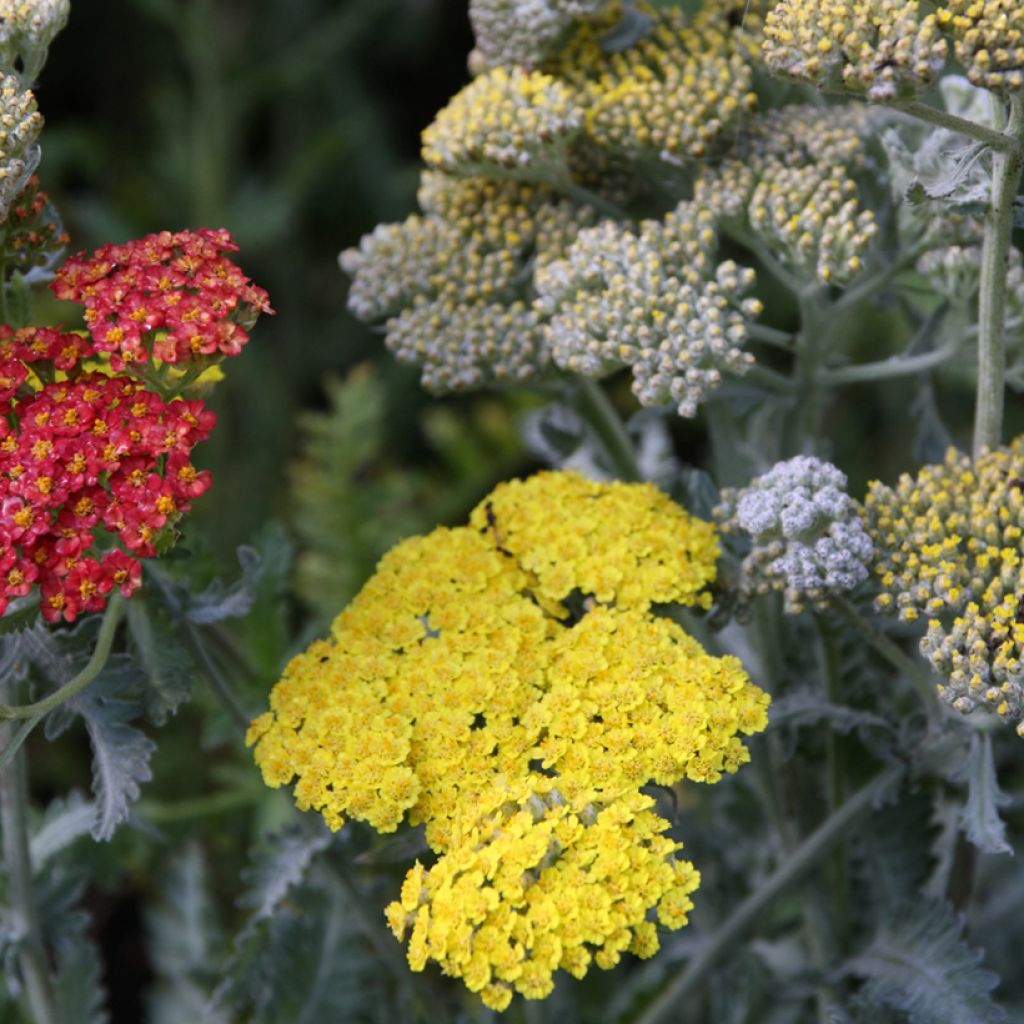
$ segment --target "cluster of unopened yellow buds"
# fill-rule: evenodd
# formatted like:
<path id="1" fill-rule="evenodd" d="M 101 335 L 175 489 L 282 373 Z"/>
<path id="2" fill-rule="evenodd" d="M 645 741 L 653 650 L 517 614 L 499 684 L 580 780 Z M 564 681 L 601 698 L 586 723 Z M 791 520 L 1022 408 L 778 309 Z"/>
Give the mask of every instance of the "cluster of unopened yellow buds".
<path id="1" fill-rule="evenodd" d="M 1024 6 L 1017 0 L 948 0 L 937 12 L 938 23 L 953 32 L 956 57 L 966 69 L 968 77 L 973 84 L 995 91 L 1018 91 L 1024 88 Z"/>
<path id="2" fill-rule="evenodd" d="M 1021 569 L 1024 546 L 1024 437 L 1009 446 L 982 454 L 976 461 L 951 448 L 942 464 L 924 466 L 915 477 L 904 474 L 894 487 L 872 483 L 865 504 L 869 531 L 877 549 L 876 571 L 882 590 L 875 602 L 880 609 L 896 611 L 903 622 L 925 617 L 929 627 L 920 647 L 942 679 L 938 690 L 943 699 L 964 714 L 983 706 L 1012 721 L 1024 716 L 1024 584 Z M 1024 723 L 1017 730 L 1024 736 Z"/>
<path id="3" fill-rule="evenodd" d="M 771 70 L 805 80 L 823 88 L 843 87 L 866 93 L 870 99 L 885 100 L 916 90 L 929 83 L 940 73 L 946 62 L 948 46 L 934 14 L 923 15 L 920 0 L 782 0 L 766 14 L 763 55 Z"/>
<path id="4" fill-rule="evenodd" d="M 12 203 L 24 188 L 39 160 L 38 138 L 43 124 L 33 93 L 22 86 L 15 75 L 5 75 L 0 78 L 0 221 L 6 220 Z"/>
<path id="5" fill-rule="evenodd" d="M 644 221 L 636 232 L 612 221 L 581 232 L 564 260 L 553 262 L 537 275 L 538 308 L 551 318 L 544 328 L 553 359 L 560 367 L 597 379 L 624 365 L 632 369 L 634 392 L 643 405 L 675 404 L 681 416 L 693 417 L 703 396 L 721 383 L 723 372 L 744 373 L 755 360 L 742 348 L 747 336 L 746 322 L 761 311 L 760 301 L 742 296 L 753 285 L 754 272 L 727 260 L 715 269 L 710 258 L 717 243 L 711 212 L 691 202 L 683 202 L 662 221 Z"/>
<path id="6" fill-rule="evenodd" d="M 3 72 L 16 75 L 27 84 L 34 81 L 46 60 L 50 44 L 66 24 L 70 11 L 70 0 L 0 0 L 0 68 Z"/>
<path id="7" fill-rule="evenodd" d="M 464 175 L 476 175 L 496 172 L 543 180 L 565 163 L 566 147 L 582 128 L 583 116 L 572 89 L 562 82 L 543 72 L 497 67 L 480 75 L 458 93 L 423 132 L 422 156 L 428 167 Z"/>
<path id="8" fill-rule="evenodd" d="M 842 284 L 861 270 L 864 253 L 878 232 L 873 211 L 860 207 L 856 183 L 850 175 L 864 160 L 860 133 L 864 126 L 864 112 L 855 108 L 820 109 L 796 104 L 756 116 L 740 140 L 741 157 L 733 156 L 704 170 L 696 183 L 696 199 L 721 218 L 740 221 L 759 235 L 782 263 L 800 275 L 826 283 Z"/>
<path id="9" fill-rule="evenodd" d="M 750 756 L 739 737 L 765 728 L 768 696 L 752 684 L 737 659 L 711 657 L 674 622 L 651 611 L 655 604 L 707 605 L 718 550 L 713 525 L 693 518 L 652 485 L 596 483 L 570 472 L 553 472 L 501 485 L 472 513 L 469 525 L 406 540 L 384 557 L 372 579 L 334 623 L 331 635 L 294 659 L 271 693 L 271 710 L 254 722 L 248 735 L 266 782 L 275 787 L 296 780 L 298 806 L 318 810 L 333 829 L 356 817 L 387 833 L 402 822 L 425 823 L 427 842 L 440 857 L 429 871 L 414 866 L 388 916 L 397 936 L 411 928 L 409 961 L 417 971 L 432 958 L 499 1009 L 518 991 L 529 997 L 545 996 L 559 967 L 582 976 L 591 960 L 610 968 L 626 949 L 649 956 L 659 947 L 652 914 L 667 928 L 683 925 L 698 875 L 662 834 L 668 826 L 640 791 L 647 783 L 714 782 Z"/>

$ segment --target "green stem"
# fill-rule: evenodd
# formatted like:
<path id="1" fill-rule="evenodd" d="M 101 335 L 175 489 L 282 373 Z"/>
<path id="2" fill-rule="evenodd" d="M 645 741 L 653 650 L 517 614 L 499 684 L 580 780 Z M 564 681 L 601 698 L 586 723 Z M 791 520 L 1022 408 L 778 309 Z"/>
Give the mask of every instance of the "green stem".
<path id="1" fill-rule="evenodd" d="M 123 616 L 125 607 L 122 595 L 116 590 L 111 596 L 106 607 L 93 653 L 87 664 L 73 679 L 44 699 L 25 705 L 0 705 L 0 719 L 30 719 L 45 714 L 83 690 L 98 676 L 105 666 L 110 654 L 115 632 Z"/>
<path id="2" fill-rule="evenodd" d="M 566 177 L 558 181 L 556 187 L 574 201 L 582 205 L 588 205 L 592 207 L 604 216 L 627 223 L 630 219 L 628 212 L 618 205 Z"/>
<path id="3" fill-rule="evenodd" d="M 914 265 L 923 250 L 916 247 L 905 253 L 892 263 L 865 276 L 857 278 L 855 282 L 841 294 L 832 306 L 833 313 L 838 313 L 860 305 L 866 299 L 882 289 L 892 285 L 896 276 Z"/>
<path id="4" fill-rule="evenodd" d="M 171 802 L 151 800 L 141 800 L 136 805 L 137 812 L 150 822 L 157 825 L 176 823 L 206 817 L 215 817 L 245 807 L 260 803 L 264 794 L 250 789 L 241 789 L 222 792 L 200 797 L 179 800 Z"/>
<path id="5" fill-rule="evenodd" d="M 1002 438 L 1005 366 L 1005 322 L 1008 260 L 1013 226 L 1013 205 L 1024 162 L 1024 99 L 1017 94 L 1010 99 L 1010 113 L 1005 135 L 999 137 L 1014 142 L 1012 147 L 994 153 L 991 203 L 985 216 L 979 291 L 978 376 L 973 447 L 975 459 L 986 449 L 998 447 Z"/>
<path id="6" fill-rule="evenodd" d="M 601 385 L 585 377 L 577 377 L 572 380 L 573 406 L 593 431 L 610 459 L 617 475 L 622 481 L 633 482 L 643 481 L 644 477 L 637 462 L 633 444 L 616 410 Z"/>
<path id="7" fill-rule="evenodd" d="M 27 719 L 21 720 L 17 726 L 5 732 L 7 742 L 0 754 L 0 770 L 4 769 L 10 763 L 33 730 L 46 715 L 42 713 Z"/>
<path id="8" fill-rule="evenodd" d="M 996 130 L 949 113 L 917 100 L 907 99 L 894 99 L 886 105 L 937 126 L 983 142 L 998 153 L 1021 152 L 1022 145 L 1020 140 Z"/>
<path id="9" fill-rule="evenodd" d="M 928 672 L 924 670 L 891 639 L 863 617 L 853 604 L 841 595 L 835 594 L 830 597 L 831 606 L 841 612 L 848 622 L 876 651 L 896 669 L 910 680 L 918 694 L 929 718 L 933 721 L 939 717 L 941 710 L 934 682 Z"/>
<path id="10" fill-rule="evenodd" d="M 790 351 L 796 340 L 796 334 L 754 322 L 746 325 L 746 332 L 752 340 L 762 342 L 786 349 Z"/>
<path id="11" fill-rule="evenodd" d="M 810 287 L 798 292 L 801 321 L 801 329 L 797 339 L 793 384 L 798 396 L 785 440 L 785 450 L 789 455 L 804 453 L 808 441 L 814 443 L 822 436 L 821 423 L 824 411 L 819 383 L 819 367 L 826 334 L 829 329 L 824 288 Z"/>
<path id="12" fill-rule="evenodd" d="M 960 344 L 958 338 L 935 350 L 910 357 L 893 357 L 885 360 L 830 370 L 825 370 L 820 373 L 818 379 L 823 386 L 831 387 L 849 384 L 875 381 L 922 373 L 946 362 L 960 350 Z"/>
<path id="13" fill-rule="evenodd" d="M 235 696 L 229 684 L 207 649 L 206 645 L 197 627 L 183 615 L 180 619 L 181 630 L 187 645 L 206 676 L 214 692 L 236 725 L 244 732 L 248 730 L 252 718 Z"/>
<path id="14" fill-rule="evenodd" d="M 52 989 L 39 916 L 34 897 L 27 817 L 28 801 L 26 763 L 23 752 L 16 755 L 0 773 L 0 821 L 11 923 L 20 940 L 18 944 L 18 960 L 27 1001 L 33 1024 L 54 1024 L 56 1019 Z M 0 735 L 10 743 L 16 728 L 10 723 L 0 726 Z"/>
<path id="15" fill-rule="evenodd" d="M 785 862 L 753 893 L 736 908 L 688 963 L 685 968 L 643 1012 L 633 1024 L 655 1024 L 672 1018 L 692 991 L 696 988 L 719 960 L 781 893 L 819 863 L 832 848 L 878 801 L 903 773 L 902 767 L 891 765 L 850 797 L 788 856 Z"/>

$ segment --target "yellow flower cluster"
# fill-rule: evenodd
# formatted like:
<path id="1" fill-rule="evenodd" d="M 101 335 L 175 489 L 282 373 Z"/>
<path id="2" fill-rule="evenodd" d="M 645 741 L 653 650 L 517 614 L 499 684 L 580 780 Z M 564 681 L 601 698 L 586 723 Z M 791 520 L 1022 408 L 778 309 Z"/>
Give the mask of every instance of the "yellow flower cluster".
<path id="1" fill-rule="evenodd" d="M 951 448 L 942 464 L 924 466 L 914 478 L 904 473 L 894 488 L 873 482 L 866 500 L 867 523 L 878 553 L 877 572 L 883 591 L 875 601 L 880 609 L 897 611 L 904 622 L 927 616 L 929 628 L 920 648 L 941 676 L 940 696 L 964 714 L 981 705 L 1012 721 L 1024 716 L 1024 578 L 1021 571 L 1024 539 L 1024 436 L 1006 447 L 983 454 L 977 461 Z M 1024 736 L 1024 723 L 1017 730 Z"/>
<path id="2" fill-rule="evenodd" d="M 928 83 L 944 69 L 948 46 L 935 15 L 925 13 L 919 0 L 782 0 L 767 14 L 764 32 L 763 57 L 771 70 L 808 81 L 822 88 L 844 87 L 866 93 L 870 99 L 883 100 L 913 91 Z"/>
<path id="3" fill-rule="evenodd" d="M 614 966 L 626 950 L 644 958 L 654 955 L 660 946 L 656 925 L 647 915 L 654 910 L 660 923 L 672 929 L 685 925 L 700 876 L 690 863 L 674 858 L 680 845 L 661 835 L 669 824 L 652 811 L 653 800 L 635 791 L 609 801 L 582 797 L 569 803 L 551 780 L 538 775 L 504 791 L 495 788 L 467 806 L 464 816 L 468 823 L 450 849 L 428 872 L 417 864 L 406 877 L 400 900 L 387 907 L 388 920 L 398 939 L 411 927 L 408 950 L 411 968 L 421 971 L 429 958 L 438 961 L 446 973 L 458 976 L 493 1009 L 505 1010 L 515 991 L 528 998 L 544 998 L 553 990 L 553 972 L 560 968 L 582 979 L 592 961 L 605 970 Z"/>
<path id="4" fill-rule="evenodd" d="M 679 7 L 656 11 L 641 3 L 654 22 L 653 30 L 622 51 L 609 50 L 602 46 L 602 25 L 584 22 L 551 67 L 579 90 L 588 136 L 602 148 L 632 156 L 652 155 L 671 162 L 706 156 L 720 139 L 726 136 L 738 117 L 755 106 L 757 100 L 751 91 L 752 73 L 745 36 L 730 21 L 742 6 L 726 3 L 707 6 L 691 22 Z"/>
<path id="5" fill-rule="evenodd" d="M 415 868 L 391 924 L 415 923 L 409 961 L 416 967 L 432 956 L 497 1005 L 509 997 L 508 984 L 527 994 L 543 994 L 555 967 L 585 970 L 584 942 L 605 967 L 629 944 L 654 951 L 643 916 L 656 902 L 663 905 L 662 921 L 684 923 L 683 882 L 653 864 L 675 848 L 655 837 L 665 826 L 646 815 L 639 788 L 650 782 L 715 781 L 749 759 L 739 736 L 764 729 L 768 696 L 751 683 L 736 658 L 712 658 L 674 622 L 651 613 L 652 603 L 707 604 L 704 588 L 713 578 L 718 546 L 713 525 L 694 519 L 652 485 L 596 483 L 571 472 L 553 472 L 501 485 L 472 513 L 469 525 L 406 540 L 385 556 L 371 580 L 332 626 L 332 635 L 293 660 L 271 693 L 271 710 L 253 722 L 248 736 L 268 786 L 295 783 L 297 805 L 318 810 L 333 829 L 352 817 L 389 832 L 403 820 L 426 824 L 427 841 L 442 857 L 426 878 Z M 606 908 L 624 901 L 610 932 L 572 932 L 573 910 L 557 902 L 579 898 L 585 889 Z M 528 920 L 536 944 L 515 931 L 516 960 L 505 928 L 523 928 L 516 899 L 532 903 L 549 894 L 561 916 Z M 534 807 L 534 825 L 511 833 L 504 824 L 508 802 Z M 592 901 L 574 912 L 587 927 L 604 928 Z M 618 873 L 594 867 L 591 846 L 605 848 Z M 462 903 L 472 888 L 485 903 Z M 564 848 L 549 848 L 554 833 Z"/>
<path id="6" fill-rule="evenodd" d="M 937 13 L 938 22 L 952 32 L 957 59 L 963 64 L 972 83 L 996 91 L 1019 91 L 1024 85 L 1024 7 L 1019 0 L 949 0 Z"/>
<path id="7" fill-rule="evenodd" d="M 399 359 L 421 365 L 424 385 L 435 392 L 475 387 L 490 380 L 522 382 L 548 363 L 547 351 L 530 306 L 530 270 L 563 255 L 581 227 L 594 221 L 594 210 L 560 199 L 546 186 L 476 177 L 458 178 L 437 172 L 425 172 L 420 193 L 423 215 L 412 215 L 402 223 L 380 225 L 356 247 L 342 252 L 339 263 L 353 278 L 348 299 L 349 309 L 363 321 L 385 320 L 385 342 Z"/>
<path id="8" fill-rule="evenodd" d="M 743 220 L 766 241 L 781 261 L 796 272 L 825 284 L 846 282 L 861 269 L 863 255 L 878 231 L 873 211 L 860 208 L 856 183 L 849 174 L 862 164 L 864 153 L 860 136 L 865 126 L 865 114 L 857 107 L 820 108 L 792 105 L 756 116 L 739 141 L 739 154 L 704 170 L 695 184 L 696 200 L 722 218 Z"/>
<path id="9" fill-rule="evenodd" d="M 576 103 L 573 90 L 550 75 L 537 71 L 496 67 L 479 76 L 458 93 L 423 132 L 422 156 L 427 166 L 457 174 L 472 175 L 494 171 L 542 180 L 564 164 L 566 146 L 582 127 L 583 113 Z"/>
<path id="10" fill-rule="evenodd" d="M 39 160 L 39 148 L 37 142 L 43 123 L 42 115 L 38 111 L 35 97 L 30 90 L 23 88 L 15 75 L 1 75 L 0 80 L 0 222 L 6 219 L 14 201 L 24 188 Z"/>

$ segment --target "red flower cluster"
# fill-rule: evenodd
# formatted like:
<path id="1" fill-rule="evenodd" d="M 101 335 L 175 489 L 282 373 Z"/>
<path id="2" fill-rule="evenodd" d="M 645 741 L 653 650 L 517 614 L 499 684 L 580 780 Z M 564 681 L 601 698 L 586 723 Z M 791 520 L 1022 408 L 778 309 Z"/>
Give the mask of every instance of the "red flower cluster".
<path id="1" fill-rule="evenodd" d="M 33 379 L 33 364 L 42 361 L 64 368 L 90 351 L 84 338 L 48 329 L 28 329 L 14 333 L 7 330 L 0 340 L 0 398 L 10 413 L 0 419 L 0 615 L 12 597 L 24 595 L 37 583 L 42 595 L 41 609 L 45 618 L 73 620 L 80 612 L 99 610 L 115 585 L 128 595 L 140 584 L 141 568 L 137 558 L 155 555 L 155 533 L 190 507 L 190 501 L 210 487 L 209 473 L 196 471 L 190 460 L 191 447 L 208 435 L 216 418 L 201 402 L 178 399 L 167 402 L 129 377 L 83 372 L 66 381 L 49 382 L 26 390 L 21 385 Z M 94 550 L 97 527 L 116 535 L 127 550 L 114 547 L 98 555 Z"/>
<path id="2" fill-rule="evenodd" d="M 96 350 L 111 353 L 111 365 L 119 371 L 125 364 L 155 358 L 167 364 L 201 356 L 237 354 L 248 339 L 248 330 L 260 312 L 272 313 L 265 290 L 254 285 L 224 254 L 238 249 L 227 230 L 200 229 L 195 231 L 160 232 L 123 244 L 106 244 L 88 257 L 81 253 L 68 260 L 56 275 L 52 288 L 58 297 L 82 304 Z"/>

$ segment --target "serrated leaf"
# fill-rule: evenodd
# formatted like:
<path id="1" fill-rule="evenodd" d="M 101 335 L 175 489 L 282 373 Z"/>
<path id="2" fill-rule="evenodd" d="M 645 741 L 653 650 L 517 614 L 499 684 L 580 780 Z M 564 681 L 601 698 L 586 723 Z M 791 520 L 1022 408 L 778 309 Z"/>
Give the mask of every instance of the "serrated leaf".
<path id="1" fill-rule="evenodd" d="M 196 669 L 186 650 L 176 639 L 169 625 L 161 614 L 149 609 L 144 600 L 136 599 L 128 603 L 126 619 L 133 652 L 145 676 L 144 701 L 147 717 L 157 725 L 163 725 L 179 706 L 189 698 Z"/>
<path id="2" fill-rule="evenodd" d="M 882 717 L 869 712 L 847 706 L 830 703 L 818 692 L 811 690 L 799 690 L 773 701 L 770 721 L 773 728 L 785 725 L 801 727 L 826 723 L 836 731 L 846 735 L 857 728 L 871 728 L 893 733 L 892 724 Z"/>
<path id="3" fill-rule="evenodd" d="M 265 848 L 257 853 L 242 876 L 248 887 L 239 899 L 239 906 L 253 908 L 251 924 L 272 916 L 291 889 L 302 881 L 314 857 L 329 846 L 330 836 L 325 828 L 314 832 L 292 829 L 270 838 Z"/>
<path id="4" fill-rule="evenodd" d="M 262 560 L 256 549 L 242 544 L 236 551 L 242 574 L 231 586 L 225 586 L 222 581 L 216 580 L 204 591 L 190 600 L 186 613 L 188 619 L 197 625 L 205 625 L 231 618 L 240 618 L 247 614 L 256 598 L 256 591 L 262 572 Z"/>
<path id="5" fill-rule="evenodd" d="M 57 798 L 48 805 L 42 823 L 30 840 L 31 859 L 35 870 L 79 838 L 89 833 L 95 821 L 97 812 L 95 804 L 86 800 L 80 793 L 73 791 L 66 797 Z"/>
<path id="6" fill-rule="evenodd" d="M 1013 848 L 1006 840 L 1006 827 L 999 815 L 998 807 L 1007 805 L 1010 798 L 999 789 L 994 761 L 991 734 L 975 732 L 972 736 L 970 750 L 963 774 L 964 780 L 967 784 L 967 799 L 960 817 L 960 827 L 971 842 L 982 851 L 988 853 L 1008 853 L 1013 855 Z"/>
<path id="7" fill-rule="evenodd" d="M 63 957 L 54 981 L 54 1024 L 107 1024 L 109 1017 L 106 1007 L 106 994 L 102 981 L 103 972 L 99 955 L 93 943 L 81 938 Z"/>
<path id="8" fill-rule="evenodd" d="M 963 923 L 947 904 L 916 901 L 897 909 L 881 926 L 865 950 L 846 964 L 846 973 L 864 979 L 864 995 L 906 1014 L 909 1024 L 949 1024 L 954 1021 L 975 1024 L 1000 1024 L 1007 1019 L 1005 1013 L 992 999 L 990 994 L 999 982 L 996 975 L 979 967 L 983 954 L 963 943 Z"/>

